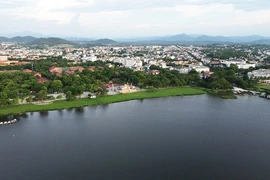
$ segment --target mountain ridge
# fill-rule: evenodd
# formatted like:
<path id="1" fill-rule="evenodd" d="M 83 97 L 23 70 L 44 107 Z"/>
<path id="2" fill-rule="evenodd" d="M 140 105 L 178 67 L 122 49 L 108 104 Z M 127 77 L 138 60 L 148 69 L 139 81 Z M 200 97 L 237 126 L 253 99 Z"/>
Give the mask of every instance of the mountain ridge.
<path id="1" fill-rule="evenodd" d="M 27 43 L 27 45 L 48 45 L 50 46 L 64 44 L 73 44 L 73 43 L 64 39 L 55 37 L 51 37 L 47 38 L 39 38 L 33 41 Z"/>
<path id="2" fill-rule="evenodd" d="M 116 39 L 114 40 L 106 38 L 101 39 L 87 38 L 64 38 L 54 37 L 38 38 L 31 36 L 17 36 L 10 38 L 5 37 L 0 35 L 0 42 L 8 42 L 19 43 L 29 45 L 43 45 L 47 44 L 47 45 L 70 44 L 75 44 L 79 43 L 95 45 L 109 45 L 122 43 L 126 44 L 130 43 L 153 44 L 155 43 L 160 44 L 201 44 L 226 43 L 231 44 L 236 43 L 265 44 L 270 44 L 270 37 L 266 37 L 258 35 L 242 36 L 220 36 L 198 35 L 190 35 L 182 33 L 182 34 L 171 35 L 167 36 L 148 37 L 140 38 L 129 38 L 131 39 L 126 38 Z"/>

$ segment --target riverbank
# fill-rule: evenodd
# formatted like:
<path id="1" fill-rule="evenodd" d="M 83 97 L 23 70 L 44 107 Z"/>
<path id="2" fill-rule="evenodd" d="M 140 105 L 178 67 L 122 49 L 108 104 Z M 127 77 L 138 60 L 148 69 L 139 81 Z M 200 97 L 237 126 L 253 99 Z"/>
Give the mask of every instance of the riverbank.
<path id="1" fill-rule="evenodd" d="M 204 89 L 204 91 L 205 91 L 209 94 L 219 97 L 223 99 L 237 99 L 237 96 L 233 94 L 233 92 L 229 90 L 216 90 L 208 89 Z"/>
<path id="2" fill-rule="evenodd" d="M 60 101 L 56 101 L 51 104 L 43 105 L 42 106 L 38 105 L 31 104 L 25 105 L 20 105 L 12 107 L 4 108 L 0 109 L 0 115 L 20 114 L 21 113 L 40 111 L 44 111 L 64 109 L 74 108 L 81 107 L 92 106 L 120 102 L 132 100 L 133 100 L 156 98 L 174 96 L 179 96 L 196 95 L 205 94 L 206 92 L 201 89 L 197 88 L 187 87 L 177 87 L 179 88 L 158 89 L 128 94 L 121 94 L 110 96 L 105 96 L 94 99 L 87 99 L 89 98 L 75 100 L 73 101 L 66 101 L 64 100 Z"/>

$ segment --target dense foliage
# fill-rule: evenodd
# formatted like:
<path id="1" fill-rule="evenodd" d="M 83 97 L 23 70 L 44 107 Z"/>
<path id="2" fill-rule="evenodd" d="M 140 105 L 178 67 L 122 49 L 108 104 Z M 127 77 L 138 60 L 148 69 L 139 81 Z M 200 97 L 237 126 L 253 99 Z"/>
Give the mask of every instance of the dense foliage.
<path id="1" fill-rule="evenodd" d="M 83 71 L 68 75 L 65 72 L 68 68 L 75 65 L 59 57 L 39 61 L 26 65 L 20 67 L 20 69 L 31 69 L 42 74 L 48 81 L 39 84 L 38 81 L 34 74 L 29 74 L 22 72 L 4 72 L 0 73 L 0 107 L 18 105 L 19 100 L 26 99 L 26 101 L 30 102 L 34 100 L 39 101 L 46 99 L 48 94 L 57 92 L 57 93 L 61 92 L 65 93 L 68 100 L 76 99 L 79 96 L 85 91 L 89 91 L 98 95 L 104 95 L 106 91 L 105 85 L 112 82 L 116 84 L 124 84 L 129 83 L 144 88 L 155 88 L 176 87 L 188 85 L 205 87 L 211 89 L 223 89 L 228 90 L 232 89 L 232 85 L 244 88 L 253 87 L 256 83 L 256 81 L 248 79 L 247 74 L 248 70 L 239 70 L 236 65 L 229 68 L 219 69 L 211 69 L 215 73 L 209 78 L 200 78 L 199 73 L 193 70 L 187 74 L 181 74 L 175 70 L 171 71 L 167 69 L 163 69 L 157 66 L 151 66 L 150 70 L 142 71 L 134 71 L 131 69 L 123 67 L 118 63 L 109 62 L 114 65 L 110 68 L 106 65 L 108 62 L 103 62 L 99 61 L 95 62 L 89 62 L 80 64 L 84 69 Z M 61 76 L 57 76 L 49 72 L 49 68 L 53 66 L 61 67 L 63 68 L 63 72 Z M 94 68 L 94 71 L 90 71 L 89 67 Z M 151 74 L 152 70 L 159 73 Z"/>
<path id="2" fill-rule="evenodd" d="M 228 59 L 233 57 L 234 58 L 247 57 L 248 55 L 249 54 L 241 50 L 231 49 L 217 49 L 215 50 L 206 50 L 203 52 L 207 54 L 207 57 L 212 58 L 224 59 Z"/>

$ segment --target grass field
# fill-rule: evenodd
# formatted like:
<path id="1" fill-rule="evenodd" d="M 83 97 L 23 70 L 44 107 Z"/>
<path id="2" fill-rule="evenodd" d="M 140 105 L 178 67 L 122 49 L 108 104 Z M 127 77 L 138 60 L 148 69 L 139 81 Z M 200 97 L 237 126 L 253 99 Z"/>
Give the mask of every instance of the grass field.
<path id="1" fill-rule="evenodd" d="M 259 90 L 259 91 L 270 90 L 270 84 L 259 84 L 256 86 Z"/>
<path id="2" fill-rule="evenodd" d="M 132 100 L 143 99 L 155 98 L 173 96 L 177 96 L 194 95 L 205 94 L 205 91 L 204 91 L 200 89 L 188 87 L 182 87 L 178 88 L 158 89 L 157 89 L 149 91 L 133 93 L 129 94 L 122 94 L 111 96 L 106 96 L 100 97 L 96 99 L 80 99 L 72 101 L 56 101 L 51 104 L 43 105 L 35 105 L 31 104 L 27 105 L 22 105 L 6 108 L 4 108 L 0 109 L 0 115 L 18 114 L 27 112 L 44 111 L 52 110 L 65 109 L 80 107 L 99 105 L 119 102 Z"/>

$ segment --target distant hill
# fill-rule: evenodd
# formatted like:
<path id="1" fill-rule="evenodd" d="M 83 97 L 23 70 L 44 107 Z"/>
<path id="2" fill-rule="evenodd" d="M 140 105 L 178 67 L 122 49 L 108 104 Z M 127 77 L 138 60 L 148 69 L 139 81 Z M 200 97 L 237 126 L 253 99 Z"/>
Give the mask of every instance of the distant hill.
<path id="1" fill-rule="evenodd" d="M 260 39 L 262 40 L 253 41 L 252 44 L 259 44 L 270 45 L 270 39 Z"/>
<path id="2" fill-rule="evenodd" d="M 0 37 L 0 43 L 3 42 L 9 42 L 9 38 L 1 36 Z"/>
<path id="3" fill-rule="evenodd" d="M 217 36 L 199 35 L 177 34 L 176 35 L 164 36 L 149 37 L 137 38 L 125 38 L 117 39 L 117 41 L 110 39 L 105 38 L 103 39 L 93 40 L 93 38 L 72 38 L 72 37 L 65 39 L 53 37 L 45 38 L 36 38 L 32 36 L 16 36 L 12 38 L 8 38 L 6 37 L 0 36 L 0 42 L 11 42 L 28 45 L 47 45 L 51 46 L 55 45 L 66 44 L 83 46 L 88 45 L 92 46 L 103 45 L 115 45 L 120 43 L 125 45 L 132 44 L 141 45 L 139 44 L 146 45 L 150 44 L 153 45 L 169 45 L 173 44 L 184 45 L 196 45 L 219 44 L 265 44 L 270 45 L 270 37 L 265 37 L 257 35 L 245 36 Z"/>
<path id="4" fill-rule="evenodd" d="M 23 37 L 19 36 L 15 36 L 17 37 L 10 38 L 4 37 L 0 37 L 0 42 L 6 42 L 21 43 L 28 43 L 33 41 L 37 39 L 36 38 L 31 36 L 25 36 Z"/>
<path id="5" fill-rule="evenodd" d="M 92 46 L 97 45 L 108 45 L 117 44 L 119 43 L 111 39 L 106 39 L 108 38 L 94 40 L 93 38 L 66 38 L 66 39 L 78 44 L 83 44 L 94 45 Z"/>
<path id="6" fill-rule="evenodd" d="M 146 44 L 148 43 L 153 44 L 155 43 L 160 44 L 200 44 L 227 43 L 231 44 L 232 43 L 266 43 L 269 41 L 263 41 L 270 39 L 270 38 L 265 37 L 257 35 L 245 36 L 231 36 L 227 37 L 223 36 L 218 36 L 198 35 L 177 34 L 177 35 L 166 36 L 156 37 L 141 38 L 123 39 L 119 39 L 120 42 L 134 42 Z"/>
<path id="7" fill-rule="evenodd" d="M 186 34 L 177 34 L 179 35 L 168 36 L 154 39 L 157 40 L 172 41 L 194 41 L 195 39 L 195 38 Z"/>
<path id="8" fill-rule="evenodd" d="M 91 41 L 98 44 L 113 44 L 118 43 L 116 41 L 109 39 L 97 39 L 99 40 Z"/>
<path id="9" fill-rule="evenodd" d="M 47 45 L 51 46 L 63 44 L 73 44 L 73 43 L 64 39 L 52 37 L 48 38 L 39 38 L 35 40 L 28 43 L 26 44 L 29 45 Z"/>
<path id="10" fill-rule="evenodd" d="M 239 42 L 248 42 L 257 41 L 263 39 L 267 39 L 267 38 L 262 36 L 256 35 L 252 35 L 248 36 L 233 36 L 229 37 L 234 41 Z"/>
<path id="11" fill-rule="evenodd" d="M 30 36 L 20 37 L 22 36 L 15 36 L 17 37 L 10 38 L 11 43 L 12 42 L 23 43 L 28 43 L 36 40 L 37 38 Z"/>
<path id="12" fill-rule="evenodd" d="M 196 37 L 184 34 L 179 34 L 181 35 L 169 36 L 171 37 L 160 38 L 160 40 L 171 41 L 181 41 L 198 42 L 225 42 L 240 43 L 256 41 L 263 39 L 265 39 L 265 37 L 253 35 L 254 36 L 236 36 L 232 37 L 218 36 L 210 36 L 204 35 L 198 36 Z"/>
<path id="13" fill-rule="evenodd" d="M 200 36 L 196 38 L 195 37 L 195 41 L 206 41 L 210 42 L 208 41 L 217 42 L 233 42 L 231 38 L 227 37 L 219 36 L 210 36 L 202 35 L 204 36 Z"/>

